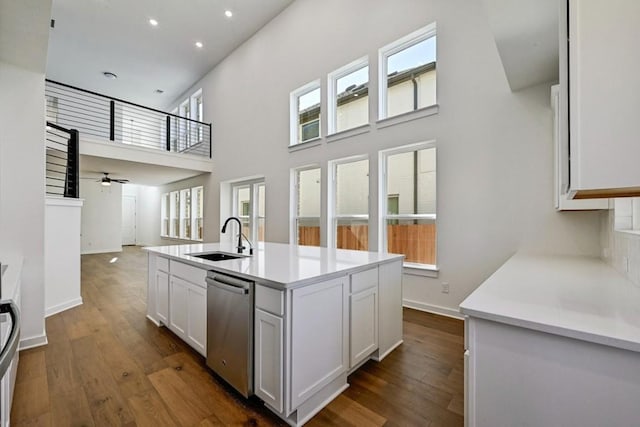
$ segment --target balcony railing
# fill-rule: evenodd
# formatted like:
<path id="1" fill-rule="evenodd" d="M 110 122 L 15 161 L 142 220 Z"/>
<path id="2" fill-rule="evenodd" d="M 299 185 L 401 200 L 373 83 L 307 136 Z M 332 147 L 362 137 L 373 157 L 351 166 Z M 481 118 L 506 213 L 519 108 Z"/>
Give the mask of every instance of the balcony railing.
<path id="1" fill-rule="evenodd" d="M 72 198 L 79 198 L 79 175 L 78 131 L 74 129 L 68 129 L 47 121 L 46 128 L 46 139 L 45 143 L 46 149 L 45 174 L 46 194 L 52 196 L 58 196 Z"/>
<path id="2" fill-rule="evenodd" d="M 48 121 L 67 128 L 77 129 L 83 138 L 88 138 L 171 152 L 195 155 L 211 158 L 211 125 L 191 119 L 75 87 L 46 79 L 45 89 L 46 103 L 46 117 Z"/>

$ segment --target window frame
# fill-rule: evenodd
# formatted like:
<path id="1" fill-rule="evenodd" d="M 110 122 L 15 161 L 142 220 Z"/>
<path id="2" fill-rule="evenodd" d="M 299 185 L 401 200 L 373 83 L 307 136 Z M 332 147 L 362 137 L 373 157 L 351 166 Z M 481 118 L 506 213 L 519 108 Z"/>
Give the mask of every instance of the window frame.
<path id="1" fill-rule="evenodd" d="M 330 136 L 337 133 L 344 132 L 366 125 L 370 124 L 370 114 L 369 107 L 371 98 L 368 92 L 367 113 L 367 122 L 347 129 L 337 131 L 337 114 L 338 110 L 337 101 L 337 81 L 342 78 L 365 67 L 369 66 L 367 84 L 370 88 L 371 70 L 368 56 L 364 56 L 328 74 L 327 79 L 327 111 L 328 115 L 327 120 L 327 135 Z"/>
<path id="2" fill-rule="evenodd" d="M 290 93 L 290 138 L 289 147 L 300 145 L 321 139 L 322 137 L 322 91 L 320 79 L 317 79 L 298 88 Z M 305 95 L 317 89 L 320 89 L 320 109 L 318 117 L 318 136 L 304 141 L 299 141 L 298 136 L 301 132 L 302 125 L 299 121 L 298 101 L 300 97 Z"/>
<path id="3" fill-rule="evenodd" d="M 160 214 L 161 218 L 160 231 L 160 237 L 169 237 L 171 224 L 169 216 L 170 206 L 170 193 L 163 193 L 161 196 L 161 210 Z M 164 226 L 166 220 L 167 227 L 166 234 Z"/>
<path id="4" fill-rule="evenodd" d="M 388 69 L 387 61 L 389 57 L 414 45 L 433 37 L 437 36 L 437 31 L 436 22 L 432 23 L 409 34 L 379 49 L 378 56 L 378 121 L 383 120 L 403 115 L 388 116 L 387 105 L 388 82 L 387 67 Z M 427 109 L 437 104 L 437 82 L 436 84 L 436 104 L 419 108 L 403 114 L 407 114 Z M 437 62 L 437 40 L 436 42 L 436 64 Z"/>
<path id="5" fill-rule="evenodd" d="M 180 238 L 180 190 L 177 190 L 169 192 L 170 197 L 169 214 L 170 225 L 169 230 L 169 236 L 167 237 L 178 239 Z M 175 221 L 178 220 L 177 232 Z M 175 195 L 178 195 L 177 200 Z M 177 210 L 177 216 L 176 213 L 176 208 Z"/>
<path id="6" fill-rule="evenodd" d="M 180 201 L 180 239 L 187 240 L 191 240 L 192 223 L 191 222 L 192 205 L 191 190 L 190 188 L 185 188 L 180 190 L 179 189 Z M 187 235 L 187 221 L 188 223 L 189 231 L 189 235 Z M 187 200 L 189 203 L 188 209 L 186 210 Z"/>
<path id="7" fill-rule="evenodd" d="M 291 169 L 291 174 L 290 215 L 290 244 L 295 245 L 299 245 L 298 226 L 298 220 L 303 219 L 315 219 L 317 218 L 320 229 L 320 241 L 318 246 L 322 246 L 322 188 L 319 195 L 319 201 L 320 211 L 318 217 L 302 216 L 298 216 L 299 192 L 299 172 L 302 172 L 316 169 L 320 170 L 320 182 L 322 186 L 322 168 L 320 164 L 311 164 Z"/>
<path id="8" fill-rule="evenodd" d="M 231 216 L 237 217 L 241 220 L 248 217 L 246 215 L 241 215 L 238 211 L 239 204 L 238 195 L 238 190 L 244 188 L 249 188 L 249 213 L 248 218 L 249 222 L 249 236 L 245 236 L 251 243 L 255 247 L 259 241 L 259 227 L 260 219 L 265 219 L 265 216 L 259 216 L 259 187 L 263 185 L 265 186 L 265 210 L 266 208 L 266 184 L 263 178 L 251 180 L 231 183 Z M 235 241 L 235 236 L 231 236 L 234 237 L 229 241 Z"/>
<path id="9" fill-rule="evenodd" d="M 199 122 L 204 122 L 204 109 L 202 89 L 200 88 L 191 95 L 189 99 L 191 104 L 190 109 L 190 118 Z M 196 133 L 195 135 L 196 139 L 194 143 L 199 143 L 203 141 L 203 136 L 204 132 L 201 124 L 197 124 Z M 202 116 L 200 116 L 200 112 L 198 109 L 199 104 L 202 106 Z"/>
<path id="10" fill-rule="evenodd" d="M 337 228 L 339 219 L 348 220 L 362 220 L 366 219 L 369 229 L 369 236 L 371 236 L 371 191 L 370 178 L 368 184 L 368 207 L 366 215 L 362 214 L 336 215 L 337 199 L 337 169 L 339 165 L 358 162 L 364 160 L 368 160 L 369 174 L 369 178 L 371 175 L 371 161 L 368 154 L 363 154 L 328 161 L 327 186 L 327 219 L 326 223 L 327 231 L 327 248 L 337 248 Z M 366 250 L 371 250 L 371 239 L 368 239 L 368 247 Z"/>
<path id="11" fill-rule="evenodd" d="M 437 149 L 435 140 L 430 140 L 417 143 L 410 144 L 379 151 L 378 178 L 378 251 L 382 253 L 387 253 L 388 244 L 387 239 L 387 229 L 386 225 L 388 220 L 429 220 L 436 224 L 437 230 L 437 212 L 434 214 L 388 214 L 387 180 L 388 162 L 388 158 L 394 155 L 428 149 Z M 420 270 L 428 273 L 423 275 L 432 275 L 427 272 L 435 272 L 439 271 L 437 263 L 438 257 L 438 245 L 436 236 L 436 264 L 424 264 L 409 262 L 403 264 L 405 272 L 420 274 Z M 438 167 L 436 150 L 436 186 L 437 184 L 437 175 Z M 438 204 L 438 193 L 436 189 L 436 212 Z"/>
<path id="12" fill-rule="evenodd" d="M 199 186 L 193 187 L 190 189 L 191 193 L 191 236 L 190 240 L 199 241 L 203 241 L 204 235 L 204 186 Z M 198 237 L 198 219 L 202 219 L 202 237 Z M 200 217 L 197 216 L 198 212 L 198 204 L 202 204 L 202 216 Z M 198 196 L 198 190 L 200 190 L 200 196 Z"/>
<path id="13" fill-rule="evenodd" d="M 190 147 L 190 120 L 182 120 L 178 119 L 178 139 L 177 137 L 178 145 L 178 151 L 181 151 L 185 149 Z M 179 104 L 178 111 L 180 117 L 187 118 L 191 118 L 191 102 L 189 97 Z M 182 147 L 179 146 L 183 143 Z"/>

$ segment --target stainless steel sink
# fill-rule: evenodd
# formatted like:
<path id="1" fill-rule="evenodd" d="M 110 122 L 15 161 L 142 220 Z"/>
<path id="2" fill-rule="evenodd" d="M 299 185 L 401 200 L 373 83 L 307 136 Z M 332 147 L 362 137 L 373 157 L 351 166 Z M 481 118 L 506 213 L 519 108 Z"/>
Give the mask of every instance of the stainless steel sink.
<path id="1" fill-rule="evenodd" d="M 246 258 L 246 255 L 238 254 L 232 254 L 224 252 L 205 252 L 203 253 L 195 253 L 185 254 L 187 255 L 212 261 L 219 261 L 236 259 L 241 258 Z"/>

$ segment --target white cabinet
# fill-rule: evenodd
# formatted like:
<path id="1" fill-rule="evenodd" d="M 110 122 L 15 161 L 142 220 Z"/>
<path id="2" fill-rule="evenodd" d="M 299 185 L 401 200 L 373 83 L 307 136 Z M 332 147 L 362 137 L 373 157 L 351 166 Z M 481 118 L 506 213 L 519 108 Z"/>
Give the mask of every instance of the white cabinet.
<path id="1" fill-rule="evenodd" d="M 282 344 L 283 332 L 283 319 L 256 307 L 254 320 L 255 322 L 255 329 L 254 333 L 255 341 L 254 364 L 255 368 L 254 377 L 254 393 L 266 403 L 279 412 L 283 412 L 283 348 Z"/>
<path id="2" fill-rule="evenodd" d="M 289 321 L 291 329 L 291 362 L 290 371 L 291 379 L 290 400 L 291 408 L 296 408 L 323 388 L 348 370 L 348 275 L 339 278 L 292 290 L 291 313 Z"/>
<path id="3" fill-rule="evenodd" d="M 563 171 L 562 169 L 564 161 L 568 161 L 567 156 L 563 152 L 563 146 L 561 143 L 563 137 L 561 132 L 566 131 L 565 126 L 562 121 L 562 111 L 560 107 L 560 85 L 554 85 L 551 89 L 551 104 L 553 116 L 553 134 L 554 156 L 554 197 L 555 209 L 559 211 L 586 210 L 608 209 L 608 199 L 589 199 L 581 200 L 569 199 L 567 193 L 567 181 L 562 178 Z"/>
<path id="4" fill-rule="evenodd" d="M 156 320 L 168 326 L 169 312 L 169 275 L 165 272 L 157 270 L 155 274 L 155 289 L 156 301 L 155 305 L 156 311 Z"/>
<path id="5" fill-rule="evenodd" d="M 378 347 L 378 269 L 374 268 L 351 275 L 350 316 L 350 362 L 349 367 L 352 368 L 368 358 Z"/>
<path id="6" fill-rule="evenodd" d="M 207 320 L 205 270 L 149 253 L 149 266 L 147 308 L 148 317 L 158 325 L 164 324 L 183 340 L 201 354 L 206 356 L 206 324 Z"/>
<path id="7" fill-rule="evenodd" d="M 472 317 L 465 320 L 472 332 L 465 355 L 465 426 L 471 427 L 516 426 L 574 426 L 589 427 L 612 426 L 619 427 L 636 426 L 640 417 L 638 398 L 640 394 L 640 360 L 639 353 L 548 333 Z"/>
<path id="8" fill-rule="evenodd" d="M 170 293 L 169 297 L 170 305 L 169 328 L 181 338 L 201 354 L 206 356 L 206 289 L 175 276 L 171 275 L 170 280 Z"/>
<path id="9" fill-rule="evenodd" d="M 640 39 L 640 2 L 636 0 L 587 1 L 581 0 L 569 0 L 568 23 L 568 74 L 566 56 L 567 52 L 566 41 L 561 38 L 561 62 L 560 83 L 563 88 L 568 88 L 570 167 L 569 193 L 576 197 L 614 196 L 640 194 L 640 168 L 637 163 L 640 155 L 638 110 L 640 112 L 640 55 L 634 43 Z M 560 17 L 561 26 L 567 21 Z M 559 34 L 567 34 L 562 27 Z"/>

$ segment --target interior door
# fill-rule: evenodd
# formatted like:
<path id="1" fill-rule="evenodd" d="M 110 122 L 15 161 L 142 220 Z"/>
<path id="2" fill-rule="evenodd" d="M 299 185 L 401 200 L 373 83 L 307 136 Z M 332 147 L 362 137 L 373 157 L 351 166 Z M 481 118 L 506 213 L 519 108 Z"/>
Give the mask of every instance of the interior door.
<path id="1" fill-rule="evenodd" d="M 136 196 L 123 196 L 122 203 L 122 245 L 136 245 Z"/>

